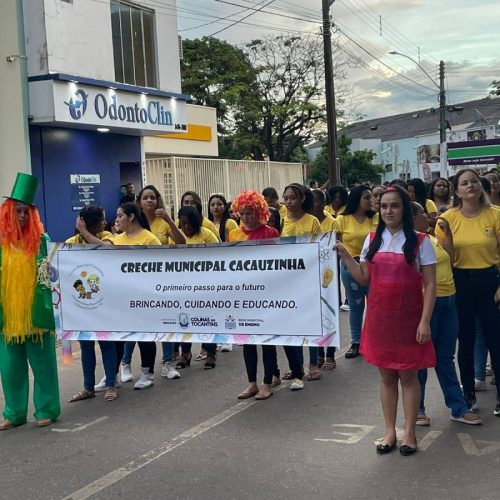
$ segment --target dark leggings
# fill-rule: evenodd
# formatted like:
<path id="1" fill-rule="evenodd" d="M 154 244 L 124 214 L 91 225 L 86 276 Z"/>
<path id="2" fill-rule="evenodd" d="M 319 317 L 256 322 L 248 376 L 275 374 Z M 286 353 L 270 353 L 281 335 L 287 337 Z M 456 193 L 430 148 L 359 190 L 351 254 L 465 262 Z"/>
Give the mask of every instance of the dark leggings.
<path id="1" fill-rule="evenodd" d="M 463 391 L 466 399 L 474 396 L 474 348 L 476 332 L 475 323 L 477 318 L 480 322 L 486 344 L 489 350 L 493 369 L 497 382 L 496 388 L 497 392 L 497 399 L 500 400 L 500 344 L 500 312 L 494 301 L 494 297 L 498 284 L 498 271 L 493 267 L 486 269 L 461 269 L 455 268 L 453 272 L 456 286 L 456 302 L 459 321 L 459 334 L 458 361 Z"/>
<path id="2" fill-rule="evenodd" d="M 289 367 L 292 373 L 292 377 L 295 378 L 302 379 L 304 374 L 303 373 L 303 369 L 302 365 L 299 360 L 299 349 L 302 350 L 302 346 L 283 346 L 287 359 L 288 359 Z"/>
<path id="3" fill-rule="evenodd" d="M 138 343 L 141 357 L 141 368 L 149 368 L 149 373 L 154 373 L 154 367 L 156 355 L 156 342 L 143 342 L 139 341 Z"/>
<path id="4" fill-rule="evenodd" d="M 276 367 L 276 357 L 277 359 L 276 348 L 274 345 L 262 345 L 262 351 L 264 370 L 263 384 L 271 384 L 274 371 Z M 256 383 L 257 379 L 257 370 L 258 360 L 257 345 L 243 345 L 243 353 L 248 379 L 249 383 Z"/>
<path id="5" fill-rule="evenodd" d="M 327 347 L 326 352 L 326 357 L 329 358 L 335 358 L 336 347 Z M 319 357 L 325 358 L 325 348 L 323 347 L 319 347 Z"/>

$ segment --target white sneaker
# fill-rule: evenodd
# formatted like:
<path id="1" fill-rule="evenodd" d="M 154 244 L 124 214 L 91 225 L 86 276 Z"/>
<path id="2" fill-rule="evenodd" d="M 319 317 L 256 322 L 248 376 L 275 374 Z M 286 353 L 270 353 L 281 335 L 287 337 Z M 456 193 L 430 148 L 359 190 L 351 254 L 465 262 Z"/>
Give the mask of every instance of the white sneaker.
<path id="1" fill-rule="evenodd" d="M 171 362 L 168 362 L 163 364 L 161 371 L 161 376 L 170 380 L 181 378 L 181 377 L 180 373 L 176 370 Z"/>
<path id="2" fill-rule="evenodd" d="M 485 380 L 483 381 L 477 380 L 476 378 L 475 383 L 475 391 L 486 391 L 487 389 L 487 384 Z"/>
<path id="3" fill-rule="evenodd" d="M 134 385 L 134 390 L 140 390 L 148 388 L 152 386 L 154 382 L 154 374 L 149 373 L 149 368 L 142 368 L 141 366 L 141 372 L 140 376 L 138 380 Z"/>
<path id="4" fill-rule="evenodd" d="M 340 306 L 340 310 L 342 311 L 349 312 L 350 310 L 350 308 L 348 304 L 343 304 Z"/>
<path id="5" fill-rule="evenodd" d="M 123 383 L 127 382 L 132 381 L 135 379 L 134 378 L 131 371 L 131 365 L 129 364 L 123 364 L 123 362 L 120 366 L 120 376 L 121 380 Z"/>
<path id="6" fill-rule="evenodd" d="M 94 386 L 94 391 L 97 392 L 102 392 L 105 390 L 106 386 L 106 377 L 104 376 L 97 385 Z"/>
<path id="7" fill-rule="evenodd" d="M 106 381 L 106 377 L 104 376 L 97 385 L 94 386 L 94 391 L 97 392 L 103 392 L 107 388 Z M 119 388 L 121 385 L 117 376 L 115 383 L 115 388 Z"/>
<path id="8" fill-rule="evenodd" d="M 231 352 L 232 350 L 232 344 L 222 344 L 221 348 L 221 352 Z"/>
<path id="9" fill-rule="evenodd" d="M 304 384 L 303 380 L 296 378 L 292 381 L 292 382 L 290 386 L 290 390 L 294 391 L 301 390 L 304 388 Z"/>

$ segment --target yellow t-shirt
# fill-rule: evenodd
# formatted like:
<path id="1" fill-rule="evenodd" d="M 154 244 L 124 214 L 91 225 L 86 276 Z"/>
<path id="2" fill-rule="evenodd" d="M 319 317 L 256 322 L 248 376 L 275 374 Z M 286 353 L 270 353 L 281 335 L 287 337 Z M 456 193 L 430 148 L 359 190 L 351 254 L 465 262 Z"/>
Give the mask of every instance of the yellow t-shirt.
<path id="1" fill-rule="evenodd" d="M 296 221 L 292 221 L 287 215 L 284 219 L 282 234 L 283 237 L 290 236 L 298 236 L 306 234 L 318 234 L 320 231 L 320 224 L 317 218 L 311 215 L 306 213 L 300 219 Z"/>
<path id="2" fill-rule="evenodd" d="M 152 224 L 150 226 L 151 232 L 160 240 L 161 244 L 165 245 L 169 243 L 170 234 L 171 230 L 169 225 L 163 218 L 159 217 L 155 217 Z"/>
<path id="3" fill-rule="evenodd" d="M 430 199 L 426 199 L 425 207 L 428 214 L 438 212 L 437 206 L 435 205 L 434 201 Z"/>
<path id="4" fill-rule="evenodd" d="M 464 217 L 459 208 L 450 209 L 441 216 L 447 220 L 452 231 L 455 251 L 455 260 L 454 267 L 464 269 L 484 269 L 494 266 L 498 266 L 500 262 L 497 237 L 500 233 L 500 211 L 491 207 L 485 207 L 477 217 L 471 218 Z M 437 224 L 435 230 L 437 236 L 443 237 L 442 229 Z"/>
<path id="5" fill-rule="evenodd" d="M 449 254 L 445 250 L 434 236 L 429 235 L 429 238 L 435 250 L 437 259 L 436 270 L 436 297 L 448 297 L 456 293 Z"/>
<path id="6" fill-rule="evenodd" d="M 325 218 L 320 224 L 320 232 L 323 233 L 334 232 L 338 232 L 339 230 L 339 226 L 337 221 L 332 215 L 328 214 Z"/>
<path id="7" fill-rule="evenodd" d="M 281 205 L 279 211 L 281 218 L 284 219 L 287 215 L 288 213 L 285 205 Z"/>
<path id="8" fill-rule="evenodd" d="M 375 230 L 379 223 L 379 214 L 378 212 L 374 214 L 372 218 L 372 228 Z"/>
<path id="9" fill-rule="evenodd" d="M 203 217 L 202 223 L 202 227 L 208 229 L 213 232 L 213 233 L 217 238 L 219 242 L 219 234 L 218 230 L 212 221 L 205 217 Z M 179 219 L 176 219 L 175 224 L 178 228 L 179 226 Z"/>
<path id="10" fill-rule="evenodd" d="M 76 244 L 87 244 L 87 243 L 80 234 L 78 234 L 68 238 L 65 242 L 65 243 Z M 103 231 L 97 235 L 97 238 L 104 241 L 108 240 L 113 242 L 114 238 L 113 234 L 107 231 Z"/>
<path id="11" fill-rule="evenodd" d="M 367 217 L 365 221 L 361 224 L 355 219 L 353 215 L 340 215 L 336 218 L 339 228 L 339 232 L 342 237 L 342 242 L 352 257 L 359 257 L 365 240 L 368 234 L 374 229 L 373 220 Z"/>
<path id="12" fill-rule="evenodd" d="M 114 236 L 113 243 L 115 245 L 161 245 L 160 240 L 151 232 L 145 229 L 136 234 L 131 237 L 124 233 L 119 234 Z"/>
<path id="13" fill-rule="evenodd" d="M 216 243 L 220 242 L 219 238 L 211 231 L 205 227 L 201 227 L 199 233 L 190 238 L 185 235 L 186 240 L 186 244 L 199 244 Z"/>
<path id="14" fill-rule="evenodd" d="M 230 218 L 226 220 L 225 227 L 225 242 L 229 241 L 229 235 L 231 231 L 238 228 L 237 222 Z M 217 231 L 217 235 L 220 239 L 220 229 L 219 225 L 214 223 L 214 227 L 215 226 Z"/>
<path id="15" fill-rule="evenodd" d="M 335 211 L 331 205 L 326 205 L 324 210 L 335 218 L 345 210 L 345 205 L 341 207 L 340 208 L 338 211 Z"/>

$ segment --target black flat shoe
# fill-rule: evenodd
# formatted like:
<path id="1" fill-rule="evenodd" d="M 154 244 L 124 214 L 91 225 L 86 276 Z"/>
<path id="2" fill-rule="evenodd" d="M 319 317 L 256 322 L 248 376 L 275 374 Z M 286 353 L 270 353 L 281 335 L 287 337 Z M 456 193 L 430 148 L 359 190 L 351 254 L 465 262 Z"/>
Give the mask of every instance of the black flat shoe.
<path id="1" fill-rule="evenodd" d="M 395 449 L 396 447 L 396 440 L 392 445 L 385 443 L 381 443 L 376 446 L 376 452 L 379 454 L 385 454 L 389 453 Z"/>
<path id="2" fill-rule="evenodd" d="M 401 455 L 404 456 L 408 456 L 412 455 L 417 451 L 417 447 L 413 447 L 406 445 L 401 445 L 399 449 Z"/>
<path id="3" fill-rule="evenodd" d="M 357 344 L 353 343 L 350 348 L 345 354 L 345 358 L 348 359 L 350 359 L 355 358 L 359 356 L 359 344 Z"/>

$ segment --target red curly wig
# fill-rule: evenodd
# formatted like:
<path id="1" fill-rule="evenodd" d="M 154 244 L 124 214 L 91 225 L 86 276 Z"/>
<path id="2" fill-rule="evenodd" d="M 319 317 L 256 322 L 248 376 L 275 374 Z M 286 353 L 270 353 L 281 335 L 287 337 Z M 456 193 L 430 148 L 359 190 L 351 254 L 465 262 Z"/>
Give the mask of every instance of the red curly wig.
<path id="1" fill-rule="evenodd" d="M 256 218 L 263 224 L 267 224 L 270 216 L 270 212 L 267 204 L 263 196 L 259 193 L 253 190 L 248 190 L 240 193 L 232 202 L 232 211 L 238 214 L 245 209 L 250 209 L 254 210 Z"/>
<path id="2" fill-rule="evenodd" d="M 9 198 L 0 205 L 0 240 L 2 247 L 11 246 L 20 248 L 29 255 L 36 255 L 39 249 L 41 236 L 44 232 L 44 228 L 39 216 L 38 210 L 34 207 L 27 204 L 29 215 L 25 228 L 21 229 L 18 219 L 16 209 L 16 201 Z"/>

